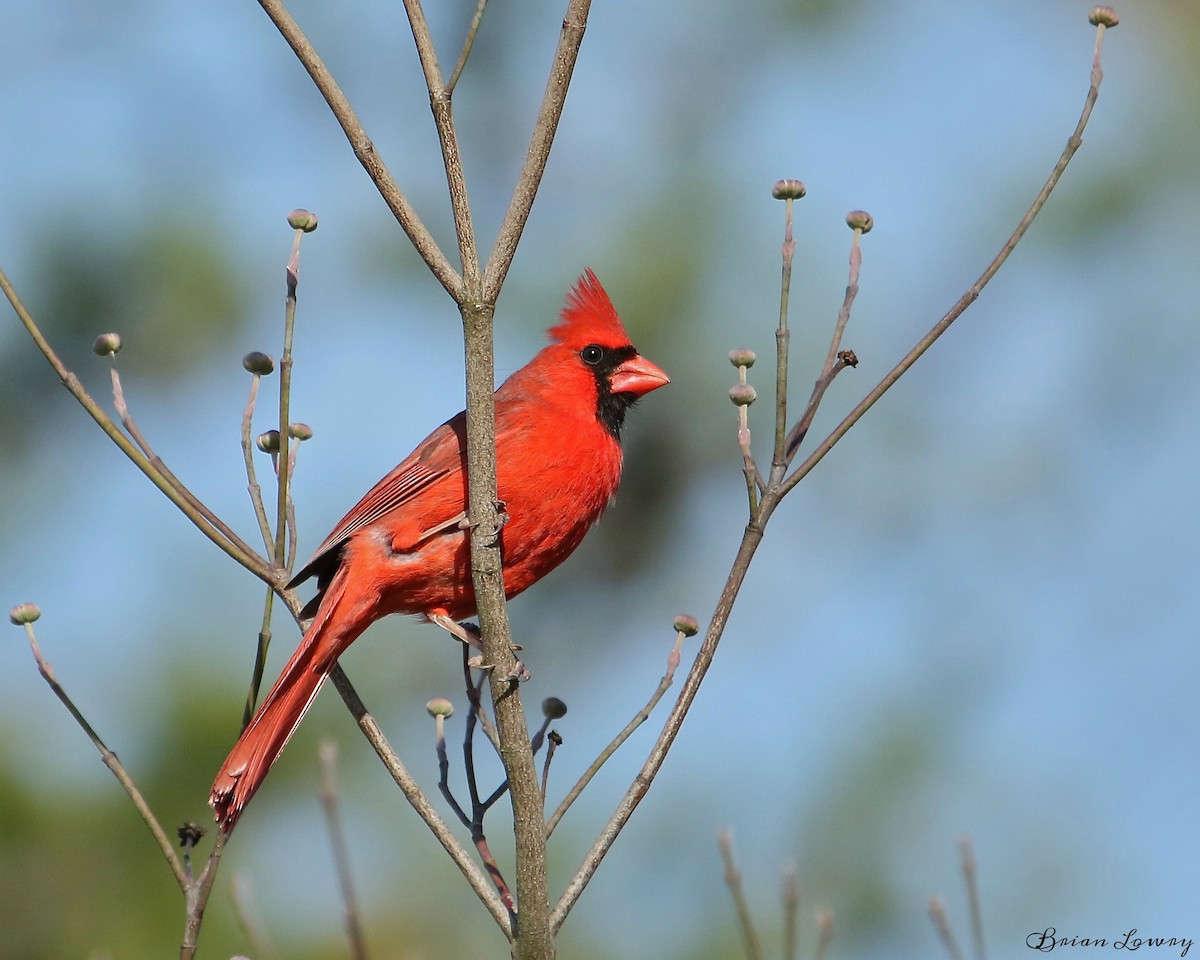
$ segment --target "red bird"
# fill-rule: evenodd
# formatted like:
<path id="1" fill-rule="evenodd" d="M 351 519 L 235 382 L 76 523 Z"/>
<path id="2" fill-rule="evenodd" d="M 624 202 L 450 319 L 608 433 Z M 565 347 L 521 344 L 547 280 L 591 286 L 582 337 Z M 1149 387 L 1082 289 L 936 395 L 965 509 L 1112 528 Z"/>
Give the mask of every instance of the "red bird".
<path id="1" fill-rule="evenodd" d="M 392 613 L 417 614 L 461 636 L 457 622 L 476 614 L 466 528 L 466 414 L 461 413 L 438 428 L 370 491 L 341 521 L 288 586 L 317 576 L 319 592 L 302 613 L 312 618 L 299 645 L 217 774 L 209 799 L 222 830 L 230 832 L 303 717 L 340 656 L 375 620 Z M 506 504 L 507 521 L 501 533 L 505 594 L 511 598 L 528 588 L 568 558 L 616 494 L 623 463 L 619 435 L 627 410 L 643 395 L 670 382 L 664 371 L 637 353 L 605 291 L 589 269 L 569 294 L 559 324 L 547 331 L 551 343 L 508 379 L 495 393 L 498 497 Z"/>

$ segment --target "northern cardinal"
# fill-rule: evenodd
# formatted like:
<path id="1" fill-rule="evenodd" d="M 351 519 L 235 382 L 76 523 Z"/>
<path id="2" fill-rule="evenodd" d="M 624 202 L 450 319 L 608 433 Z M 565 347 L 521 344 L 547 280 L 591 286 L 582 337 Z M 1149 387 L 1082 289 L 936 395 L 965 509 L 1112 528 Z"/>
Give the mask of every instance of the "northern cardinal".
<path id="1" fill-rule="evenodd" d="M 341 521 L 288 586 L 317 576 L 318 592 L 302 613 L 312 617 L 299 645 L 217 774 L 209 799 L 222 830 L 231 831 L 344 651 L 373 621 L 392 613 L 417 614 L 463 638 L 458 622 L 476 614 L 466 523 L 466 414 L 461 413 L 439 427 L 369 491 Z M 572 553 L 615 495 L 623 466 L 619 435 L 627 411 L 641 396 L 670 382 L 665 372 L 636 352 L 611 302 L 593 273 L 588 269 L 569 294 L 558 325 L 547 331 L 551 342 L 495 392 L 498 497 L 505 503 L 507 521 L 500 532 L 506 597 L 516 596 L 550 572 Z"/>

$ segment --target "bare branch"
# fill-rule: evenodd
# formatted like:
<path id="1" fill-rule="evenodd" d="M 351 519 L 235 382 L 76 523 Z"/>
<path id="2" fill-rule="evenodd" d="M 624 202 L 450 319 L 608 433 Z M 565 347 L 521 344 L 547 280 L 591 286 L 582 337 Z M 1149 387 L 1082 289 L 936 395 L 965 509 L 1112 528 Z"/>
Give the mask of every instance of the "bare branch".
<path id="1" fill-rule="evenodd" d="M 330 673 L 333 683 L 364 734 L 406 798 L 446 851 L 507 938 L 512 940 L 513 932 L 508 911 L 474 863 L 468 853 L 426 798 L 418 785 L 382 733 L 373 717 L 368 711 L 339 665 Z"/>
<path id="2" fill-rule="evenodd" d="M 347 138 L 355 154 L 408 238 L 436 278 L 457 302 L 462 299 L 462 279 L 451 265 L 388 170 L 342 91 L 304 33 L 281 0 L 259 0 L 260 4 L 291 48 L 326 101 Z"/>
<path id="3" fill-rule="evenodd" d="M 74 373 L 64 365 L 42 333 L 4 272 L 0 269 L 0 287 L 27 331 L 63 384 L 103 431 L 134 464 L 202 533 L 227 554 L 268 584 L 277 582 L 277 574 L 265 559 L 232 542 L 189 502 L 120 428 L 108 416 L 83 387 Z"/>
<path id="4" fill-rule="evenodd" d="M 1082 144 L 1082 136 L 1096 102 L 1103 77 L 1101 66 L 1102 43 L 1106 25 L 1099 23 L 1097 29 L 1090 85 L 1080 117 L 1057 162 L 1032 204 L 995 257 L 979 277 L 955 304 L 855 408 L 838 425 L 788 478 L 782 487 L 785 494 L 801 481 L 883 395 L 975 301 L 1021 240 L 1059 182 L 1068 164 Z"/>
<path id="5" fill-rule="evenodd" d="M 353 960 L 367 960 L 368 954 L 365 935 L 361 923 L 350 867 L 348 851 L 338 812 L 336 773 L 337 745 L 332 739 L 324 739 L 318 750 L 322 771 L 321 803 L 325 815 L 343 902 L 344 920 Z"/>
<path id="6" fill-rule="evenodd" d="M 722 830 L 718 837 L 718 844 L 724 865 L 724 878 L 734 904 L 747 960 L 761 960 L 762 952 L 742 883 L 742 876 L 736 865 L 733 854 L 731 835 L 728 830 Z"/>
<path id="7" fill-rule="evenodd" d="M 564 19 L 559 41 L 527 156 L 487 265 L 482 288 L 482 299 L 494 304 L 509 270 L 539 187 L 558 125 L 586 27 L 591 0 L 570 0 Z"/>

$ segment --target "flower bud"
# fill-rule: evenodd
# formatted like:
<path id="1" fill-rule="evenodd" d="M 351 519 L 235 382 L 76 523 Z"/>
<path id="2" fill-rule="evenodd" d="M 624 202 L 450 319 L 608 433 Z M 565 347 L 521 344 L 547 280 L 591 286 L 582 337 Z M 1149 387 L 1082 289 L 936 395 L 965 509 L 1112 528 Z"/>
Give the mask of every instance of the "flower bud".
<path id="1" fill-rule="evenodd" d="M 300 441 L 305 441 L 311 439 L 313 435 L 313 429 L 308 425 L 301 422 L 294 422 L 289 425 L 289 432 L 290 436 Z"/>
<path id="2" fill-rule="evenodd" d="M 698 620 L 694 617 L 686 614 L 682 614 L 675 617 L 673 625 L 675 630 L 688 638 L 697 634 L 699 630 L 699 625 Z"/>
<path id="3" fill-rule="evenodd" d="M 269 430 L 258 436 L 256 440 L 256 444 L 259 450 L 265 453 L 271 453 L 278 452 L 280 448 L 280 438 L 279 431 L 275 430 Z"/>
<path id="4" fill-rule="evenodd" d="M 739 384 L 730 389 L 729 394 L 731 401 L 738 406 L 747 406 L 755 402 L 757 395 L 754 387 L 748 384 Z"/>
<path id="5" fill-rule="evenodd" d="M 316 215 L 307 210 L 301 208 L 292 211 L 288 216 L 288 224 L 295 229 L 308 233 L 315 231 L 318 225 L 318 219 Z"/>
<path id="6" fill-rule="evenodd" d="M 40 608 L 36 604 L 30 603 L 23 603 L 15 606 L 11 609 L 9 614 L 10 622 L 15 625 L 20 625 L 31 624 L 39 619 L 41 614 Z"/>
<path id="7" fill-rule="evenodd" d="M 242 362 L 243 367 L 250 373 L 262 376 L 269 375 L 274 371 L 274 361 L 272 357 L 262 352 L 255 351 L 247 354 L 243 357 Z"/>
<path id="8" fill-rule="evenodd" d="M 754 351 L 748 348 L 737 348 L 729 352 L 729 359 L 732 365 L 736 367 L 742 367 L 749 368 L 753 366 L 756 359 L 756 355 Z"/>
<path id="9" fill-rule="evenodd" d="M 803 182 L 797 179 L 781 179 L 775 183 L 772 189 L 772 196 L 777 200 L 798 199 L 803 198 L 806 194 L 806 188 Z"/>
<path id="10" fill-rule="evenodd" d="M 438 697 L 429 700 L 426 705 L 427 712 L 434 717 L 439 717 L 448 718 L 453 714 L 454 708 L 452 703 L 448 698 Z"/>
<path id="11" fill-rule="evenodd" d="M 114 332 L 98 335 L 94 341 L 92 347 L 93 352 L 98 356 L 113 356 L 121 350 L 122 342 L 120 335 Z"/>
<path id="12" fill-rule="evenodd" d="M 852 229 L 861 231 L 864 234 L 869 233 L 873 226 L 873 219 L 870 214 L 865 211 L 859 210 L 855 210 L 846 215 L 846 224 Z"/>
<path id="13" fill-rule="evenodd" d="M 560 719 L 566 715 L 568 708 L 564 701 L 555 697 L 549 697 L 542 701 L 542 710 L 543 714 L 547 719 L 554 720 Z"/>
<path id="14" fill-rule="evenodd" d="M 1089 14 L 1089 22 L 1093 25 L 1097 26 L 1114 27 L 1119 24 L 1119 17 L 1114 9 L 1109 6 L 1096 6 Z"/>

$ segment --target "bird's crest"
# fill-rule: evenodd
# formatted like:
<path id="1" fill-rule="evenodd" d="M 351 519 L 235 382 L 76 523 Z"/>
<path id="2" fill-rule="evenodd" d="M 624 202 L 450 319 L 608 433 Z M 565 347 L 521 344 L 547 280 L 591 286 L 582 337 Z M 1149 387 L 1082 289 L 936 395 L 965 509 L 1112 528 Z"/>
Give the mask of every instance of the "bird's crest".
<path id="1" fill-rule="evenodd" d="M 560 316 L 562 321 L 547 332 L 552 341 L 580 347 L 593 342 L 599 342 L 609 346 L 619 346 L 628 344 L 629 338 L 618 315 L 602 285 L 590 269 L 586 269 L 568 295 Z"/>

